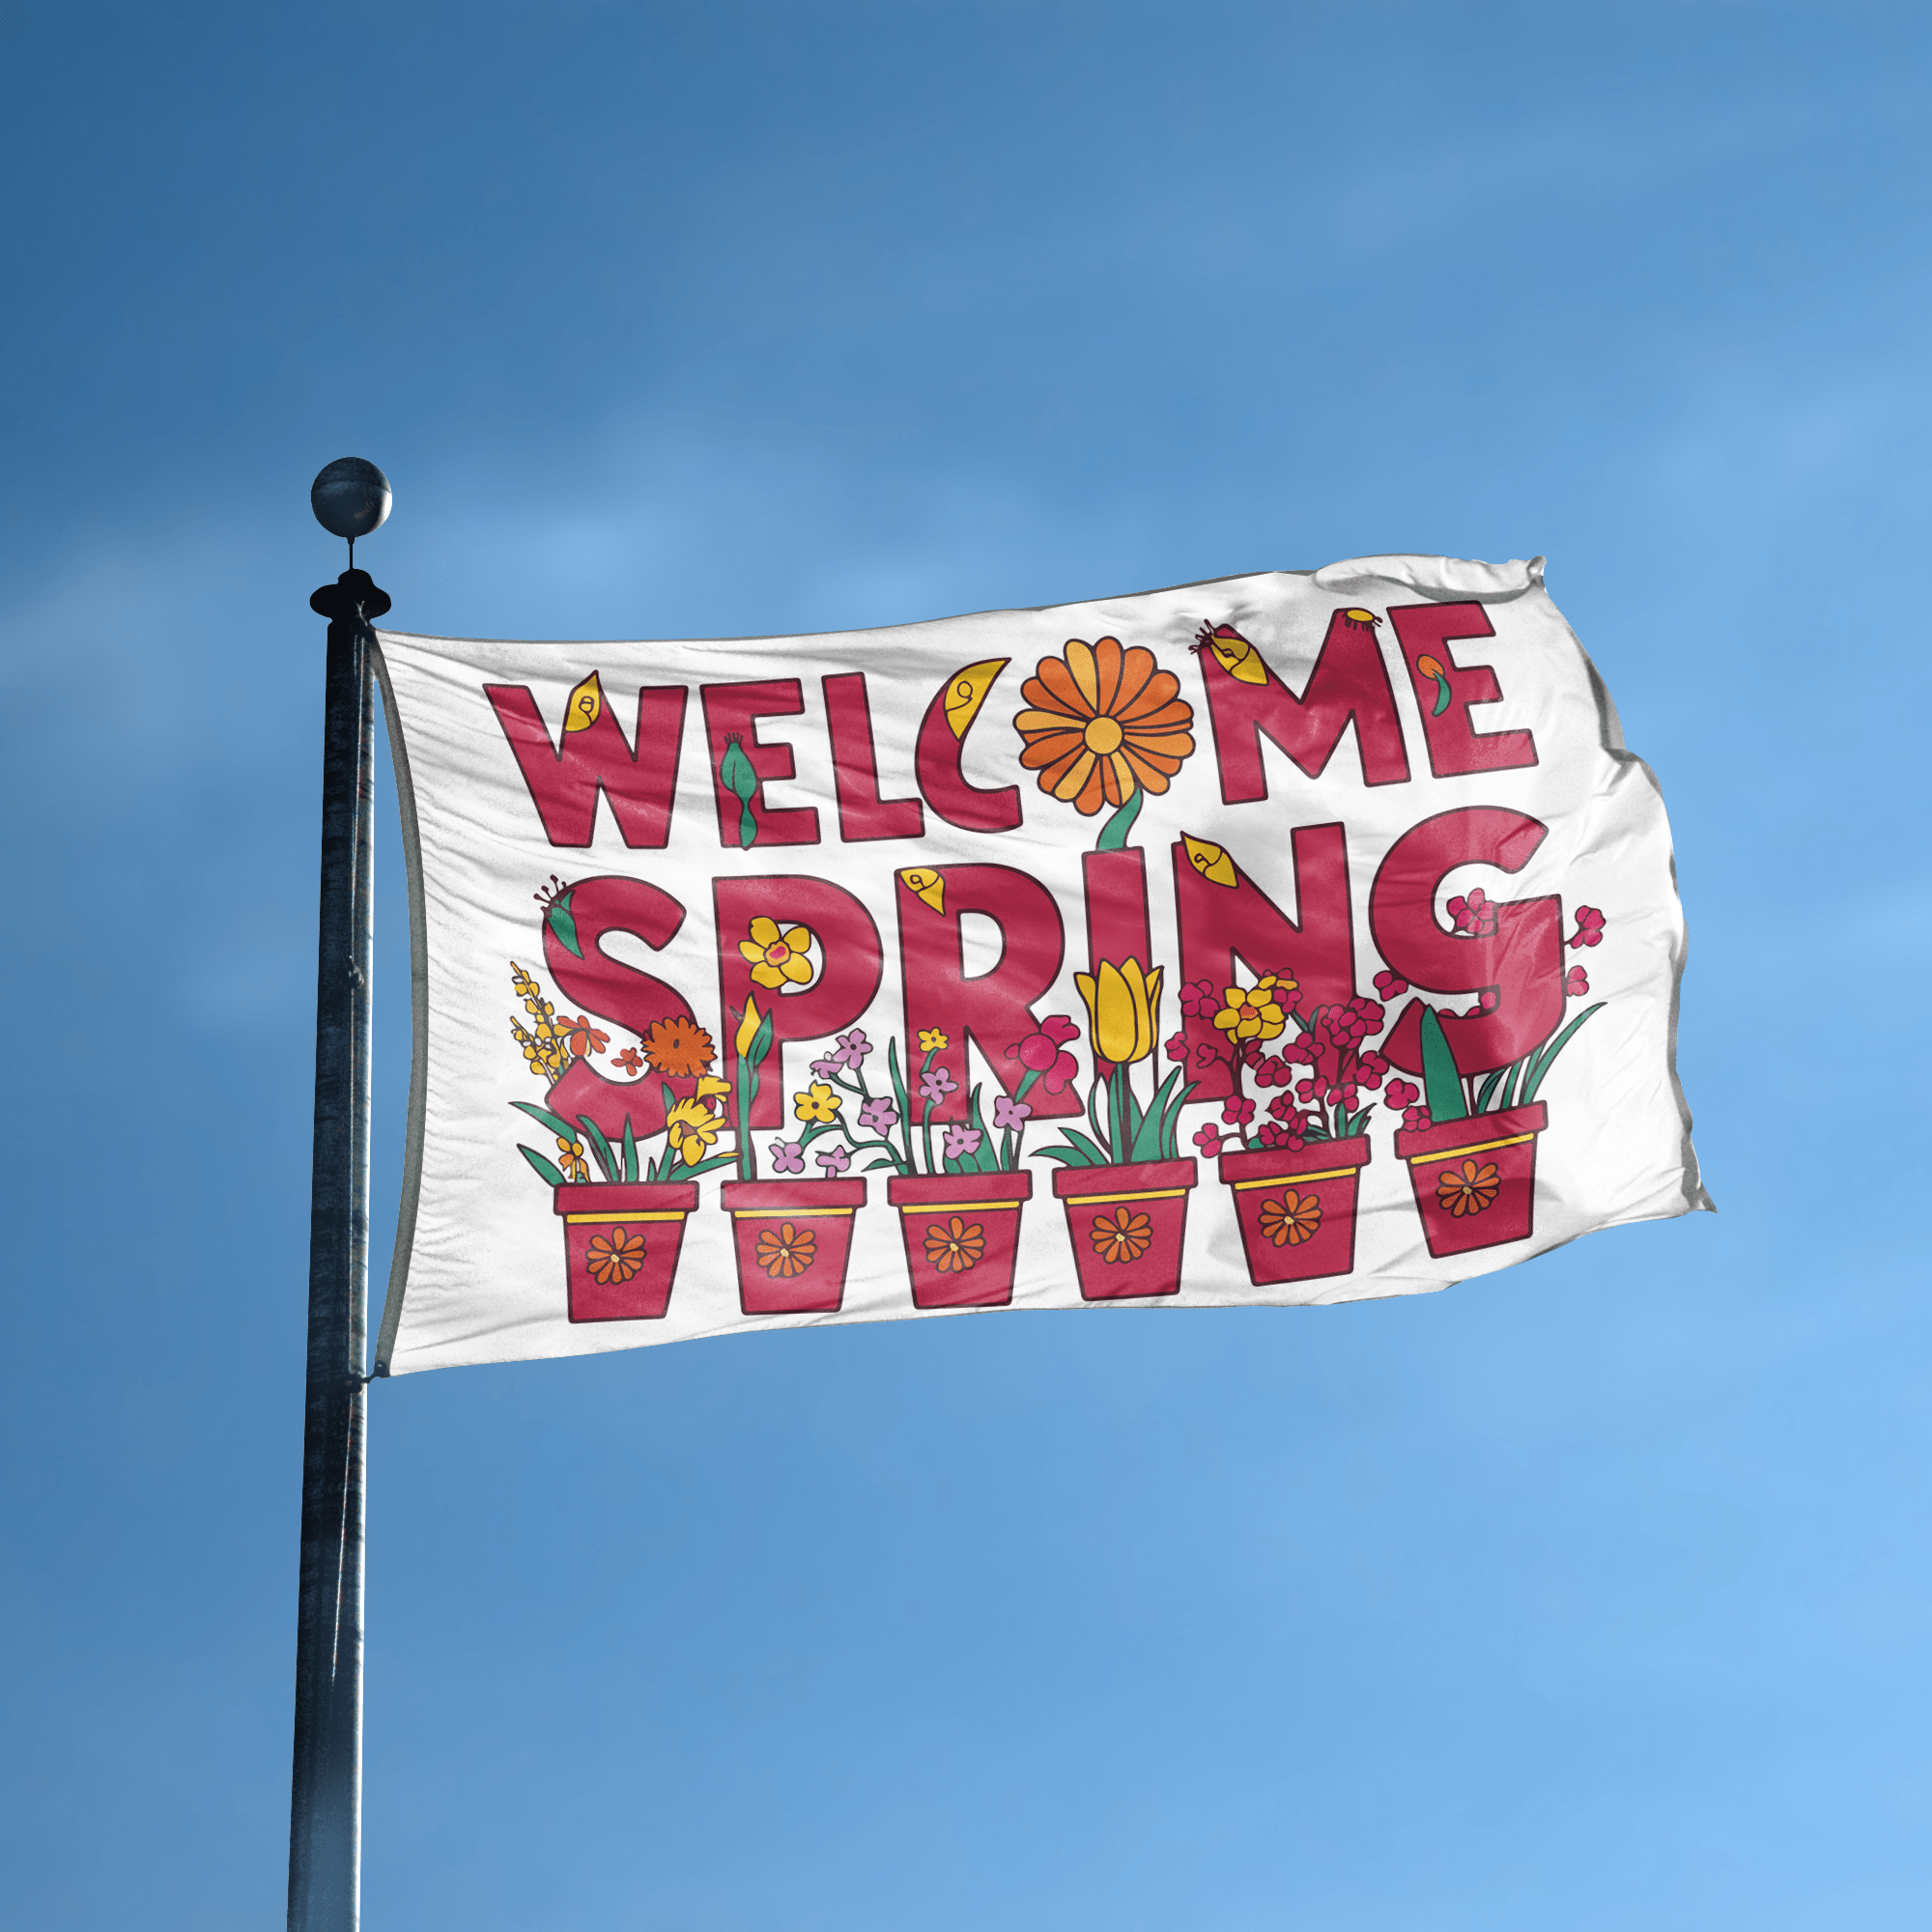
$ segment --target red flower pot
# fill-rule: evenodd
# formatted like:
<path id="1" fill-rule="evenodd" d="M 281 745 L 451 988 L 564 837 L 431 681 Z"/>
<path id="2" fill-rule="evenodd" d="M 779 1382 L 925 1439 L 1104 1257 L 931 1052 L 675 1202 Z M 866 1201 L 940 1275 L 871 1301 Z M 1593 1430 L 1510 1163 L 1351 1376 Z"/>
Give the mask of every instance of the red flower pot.
<path id="1" fill-rule="evenodd" d="M 697 1205 L 697 1187 L 692 1182 L 568 1183 L 553 1188 L 554 1212 L 562 1218 L 566 1249 L 569 1319 L 574 1321 L 659 1319 L 666 1314 L 683 1236 L 685 1218 Z"/>
<path id="2" fill-rule="evenodd" d="M 867 1199 L 867 1185 L 864 1179 L 810 1180 L 728 1181 L 722 1186 L 722 1207 L 732 1215 L 742 1308 L 747 1315 L 837 1311 L 841 1306 L 855 1213 Z"/>
<path id="3" fill-rule="evenodd" d="M 888 1180 L 888 1201 L 899 1210 L 915 1305 L 922 1308 L 1009 1305 L 1011 1301 L 1018 1231 L 1022 1208 L 1033 1189 L 1033 1175 L 1025 1172 L 895 1177 Z"/>
<path id="4" fill-rule="evenodd" d="M 1223 1153 L 1218 1160 L 1221 1180 L 1231 1188 L 1252 1283 L 1263 1285 L 1346 1274 L 1353 1267 L 1358 1175 L 1372 1157 L 1366 1136 L 1310 1143 L 1298 1151 L 1283 1149 Z"/>
<path id="5" fill-rule="evenodd" d="M 1196 1162 L 1191 1158 L 1086 1167 L 1060 1167 L 1053 1176 L 1053 1189 L 1065 1208 L 1082 1296 L 1089 1300 L 1170 1295 L 1178 1293 L 1188 1193 L 1197 1183 Z"/>
<path id="6" fill-rule="evenodd" d="M 1528 1238 L 1533 1230 L 1535 1136 L 1547 1125 L 1547 1106 L 1539 1102 L 1495 1113 L 1481 1114 L 1412 1132 L 1396 1132 L 1395 1154 L 1407 1162 L 1430 1254 L 1440 1258 Z"/>

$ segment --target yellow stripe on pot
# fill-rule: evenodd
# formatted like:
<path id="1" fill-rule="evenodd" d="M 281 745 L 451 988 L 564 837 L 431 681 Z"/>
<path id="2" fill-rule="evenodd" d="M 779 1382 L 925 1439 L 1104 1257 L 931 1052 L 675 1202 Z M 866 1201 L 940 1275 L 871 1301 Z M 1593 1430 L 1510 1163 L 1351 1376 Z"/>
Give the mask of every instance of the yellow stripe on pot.
<path id="1" fill-rule="evenodd" d="M 1408 1157 L 1408 1164 L 1412 1166 L 1425 1165 L 1519 1145 L 1536 1138 L 1533 1132 L 1502 1139 L 1455 1148 L 1445 1151 Z"/>

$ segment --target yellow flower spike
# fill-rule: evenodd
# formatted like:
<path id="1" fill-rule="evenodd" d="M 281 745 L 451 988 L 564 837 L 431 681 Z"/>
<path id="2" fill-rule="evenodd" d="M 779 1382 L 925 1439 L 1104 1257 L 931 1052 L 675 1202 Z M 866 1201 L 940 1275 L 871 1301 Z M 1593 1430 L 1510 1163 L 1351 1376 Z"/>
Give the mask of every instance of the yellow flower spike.
<path id="1" fill-rule="evenodd" d="M 744 1014 L 734 1038 L 735 1052 L 741 1059 L 748 1055 L 764 1017 L 757 1008 L 754 997 L 748 997 Z"/>
<path id="2" fill-rule="evenodd" d="M 1238 681 L 1256 685 L 1265 685 L 1269 675 L 1265 665 L 1251 642 L 1229 624 L 1209 628 L 1204 624 L 1200 639 L 1228 672 Z"/>
<path id="3" fill-rule="evenodd" d="M 604 702 L 599 674 L 594 670 L 572 689 L 566 701 L 563 730 L 568 734 L 588 728 L 601 714 Z"/>

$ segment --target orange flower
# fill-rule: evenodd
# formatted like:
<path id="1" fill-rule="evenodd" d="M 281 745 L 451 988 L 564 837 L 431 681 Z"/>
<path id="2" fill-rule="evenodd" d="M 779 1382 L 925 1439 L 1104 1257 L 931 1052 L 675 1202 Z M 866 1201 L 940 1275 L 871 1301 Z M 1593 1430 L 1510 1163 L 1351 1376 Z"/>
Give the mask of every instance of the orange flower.
<path id="1" fill-rule="evenodd" d="M 983 1227 L 979 1224 L 965 1225 L 960 1216 L 952 1215 L 947 1224 L 929 1224 L 923 1237 L 927 1262 L 939 1272 L 966 1272 L 977 1266 L 984 1255 Z"/>
<path id="2" fill-rule="evenodd" d="M 1140 1259 L 1151 1242 L 1151 1219 L 1147 1213 L 1133 1211 L 1122 1205 L 1109 1213 L 1096 1215 L 1090 1229 L 1090 1239 L 1102 1261 L 1109 1264 L 1129 1263 Z"/>
<path id="3" fill-rule="evenodd" d="M 1318 1233 L 1322 1218 L 1320 1197 L 1313 1193 L 1301 1194 L 1290 1187 L 1279 1199 L 1271 1199 L 1262 1205 L 1259 1214 L 1261 1232 L 1274 1246 L 1298 1245 Z"/>
<path id="4" fill-rule="evenodd" d="M 565 1015 L 556 1021 L 556 1027 L 572 1054 L 582 1057 L 603 1052 L 609 1041 L 609 1034 L 594 1027 L 589 1018 L 582 1015 L 574 1017 Z"/>
<path id="5" fill-rule="evenodd" d="M 653 1069 L 669 1077 L 694 1077 L 709 1070 L 717 1054 L 711 1036 L 692 1019 L 681 1015 L 655 1021 L 643 1037 L 643 1056 Z"/>
<path id="6" fill-rule="evenodd" d="M 1498 1169 L 1493 1162 L 1479 1163 L 1473 1158 L 1466 1158 L 1443 1173 L 1438 1179 L 1436 1192 L 1439 1206 L 1458 1218 L 1483 1211 L 1494 1203 L 1500 1184 Z"/>
<path id="7" fill-rule="evenodd" d="M 589 1271 L 595 1280 L 604 1285 L 627 1282 L 639 1271 L 646 1252 L 645 1237 L 641 1232 L 619 1226 L 593 1236 L 588 1243 L 586 1261 Z"/>
<path id="8" fill-rule="evenodd" d="M 756 1260 L 770 1277 L 791 1278 L 805 1272 L 815 1261 L 816 1236 L 810 1230 L 797 1228 L 786 1220 L 777 1229 L 767 1229 L 759 1234 L 756 1244 Z"/>
<path id="9" fill-rule="evenodd" d="M 1026 744 L 1019 762 L 1037 773 L 1040 790 L 1073 805 L 1084 816 L 1123 804 L 1140 787 L 1160 794 L 1196 746 L 1191 735 L 1192 706 L 1178 696 L 1179 683 L 1174 673 L 1156 668 L 1152 652 L 1140 646 L 1123 649 L 1117 639 L 1105 636 L 1093 644 L 1069 639 L 1064 658 L 1044 657 L 1021 690 L 1029 707 L 1013 720 Z"/>

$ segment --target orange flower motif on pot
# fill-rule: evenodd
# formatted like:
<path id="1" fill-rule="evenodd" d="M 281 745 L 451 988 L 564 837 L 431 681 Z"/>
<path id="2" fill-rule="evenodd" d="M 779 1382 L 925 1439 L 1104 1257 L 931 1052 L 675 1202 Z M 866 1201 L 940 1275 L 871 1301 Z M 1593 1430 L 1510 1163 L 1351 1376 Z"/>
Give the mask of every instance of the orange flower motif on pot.
<path id="1" fill-rule="evenodd" d="M 1482 1212 L 1494 1203 L 1500 1186 L 1500 1177 L 1495 1163 L 1465 1159 L 1449 1167 L 1437 1179 L 1436 1195 L 1439 1206 L 1458 1218 Z"/>
<path id="2" fill-rule="evenodd" d="M 1069 639 L 1064 657 L 1044 657 L 1021 689 L 1028 707 L 1013 722 L 1025 743 L 1020 764 L 1038 773 L 1039 789 L 1089 815 L 1124 804 L 1140 787 L 1159 795 L 1194 750 L 1192 706 L 1179 697 L 1179 682 L 1173 672 L 1157 668 L 1152 652 L 1141 646 L 1123 648 L 1115 638 L 1103 637 L 1093 644 Z"/>
<path id="3" fill-rule="evenodd" d="M 759 1234 L 756 1243 L 756 1260 L 770 1277 L 790 1279 L 804 1273 L 816 1259 L 817 1240 L 814 1232 L 784 1221 L 776 1229 L 767 1229 Z"/>
<path id="4" fill-rule="evenodd" d="M 1319 1231 L 1321 1220 L 1321 1208 L 1319 1196 L 1312 1192 L 1304 1194 L 1289 1187 L 1279 1198 L 1266 1201 L 1259 1210 L 1260 1231 L 1275 1246 L 1296 1246 L 1309 1239 Z"/>
<path id="5" fill-rule="evenodd" d="M 924 1235 L 925 1260 L 939 1272 L 967 1272 L 978 1266 L 984 1255 L 985 1244 L 982 1225 L 965 1224 L 959 1215 L 952 1215 L 946 1224 L 929 1224 Z"/>
<path id="6" fill-rule="evenodd" d="M 635 1276 L 642 1265 L 647 1248 L 642 1232 L 620 1226 L 592 1236 L 587 1245 L 586 1265 L 593 1278 L 601 1285 L 622 1284 Z"/>
<path id="7" fill-rule="evenodd" d="M 1122 1264 L 1138 1261 L 1151 1243 L 1151 1221 L 1147 1213 L 1133 1211 L 1123 1205 L 1107 1213 L 1096 1215 L 1091 1227 L 1089 1238 L 1103 1263 Z"/>

